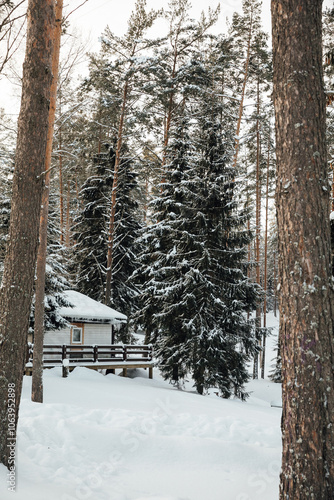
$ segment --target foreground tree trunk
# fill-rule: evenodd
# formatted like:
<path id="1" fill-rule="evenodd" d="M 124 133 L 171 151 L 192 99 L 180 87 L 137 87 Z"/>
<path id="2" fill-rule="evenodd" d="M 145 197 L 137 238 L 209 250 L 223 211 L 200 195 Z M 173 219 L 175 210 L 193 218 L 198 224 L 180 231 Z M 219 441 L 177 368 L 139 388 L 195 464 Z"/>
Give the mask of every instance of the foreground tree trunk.
<path id="1" fill-rule="evenodd" d="M 32 388 L 31 399 L 35 402 L 43 403 L 43 351 L 44 329 L 44 315 L 45 309 L 44 305 L 45 293 L 46 260 L 47 254 L 47 235 L 49 204 L 49 196 L 51 175 L 50 174 L 54 125 L 55 120 L 58 74 L 61 33 L 62 18 L 63 0 L 57 0 L 55 15 L 56 17 L 54 29 L 54 48 L 52 62 L 52 74 L 53 78 L 51 87 L 49 119 L 45 165 L 45 183 L 43 192 L 40 219 L 39 242 L 36 271 L 35 310 L 34 335 L 33 368 L 32 375 Z"/>
<path id="2" fill-rule="evenodd" d="M 52 32 L 54 21 L 54 0 L 29 0 L 28 9 L 28 24 L 26 54 L 23 70 L 23 81 L 21 107 L 18 124 L 18 133 L 10 225 L 9 242 L 4 267 L 3 279 L 0 294 L 0 426 L 0 462 L 10 469 L 14 466 L 15 450 L 15 439 L 24 370 L 27 336 L 37 252 L 41 199 L 43 187 L 43 178 L 40 174 L 44 171 L 47 138 L 50 90 L 52 76 L 51 69 L 53 43 Z"/>
<path id="3" fill-rule="evenodd" d="M 280 301 L 280 325 L 283 385 L 283 415 L 282 419 L 283 453 L 280 489 L 280 500 L 329 500 L 333 498 L 334 486 L 334 398 L 333 375 L 334 358 L 333 347 L 333 298 L 330 265 L 329 186 L 327 175 L 325 133 L 325 97 L 323 87 L 321 41 L 321 0 L 272 0 L 274 75 L 274 99 L 276 119 L 277 156 L 278 172 L 277 201 L 279 245 Z"/>

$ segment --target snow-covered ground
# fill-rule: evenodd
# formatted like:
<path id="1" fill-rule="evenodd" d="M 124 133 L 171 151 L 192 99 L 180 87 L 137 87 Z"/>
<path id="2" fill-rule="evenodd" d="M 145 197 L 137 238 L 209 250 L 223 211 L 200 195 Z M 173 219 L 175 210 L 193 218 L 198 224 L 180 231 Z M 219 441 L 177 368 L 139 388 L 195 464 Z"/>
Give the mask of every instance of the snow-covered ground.
<path id="1" fill-rule="evenodd" d="M 105 375 L 83 368 L 76 368 L 66 380 L 61 377 L 61 368 L 44 371 L 44 405 L 30 402 L 31 378 L 25 377 L 19 420 L 17 462 L 16 493 L 7 490 L 7 470 L 0 465 L 0 496 L 1 500 L 191 500 L 278 500 L 278 481 L 281 453 L 280 421 L 281 409 L 270 405 L 280 401 L 280 386 L 266 379 L 249 382 L 248 390 L 253 392 L 247 402 L 221 399 L 214 394 L 203 396 L 196 394 L 189 383 L 182 392 L 162 380 L 155 368 L 154 380 L 148 380 L 146 370 L 137 370 L 131 374 L 136 378 L 125 378 L 114 375 Z M 268 341 L 267 367 L 271 364 L 272 350 L 276 337 L 275 333 Z M 271 316 L 269 324 L 276 323 Z"/>

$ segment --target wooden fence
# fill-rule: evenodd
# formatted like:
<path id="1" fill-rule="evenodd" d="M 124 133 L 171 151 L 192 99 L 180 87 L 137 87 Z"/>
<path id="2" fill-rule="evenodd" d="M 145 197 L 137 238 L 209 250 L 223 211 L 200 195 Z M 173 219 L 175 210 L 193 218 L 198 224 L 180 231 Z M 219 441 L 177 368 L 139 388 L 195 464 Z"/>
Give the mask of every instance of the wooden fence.
<path id="1" fill-rule="evenodd" d="M 72 370 L 77 366 L 82 366 L 94 369 L 106 369 L 114 371 L 117 367 L 123 369 L 123 375 L 126 376 L 127 372 L 127 368 L 149 368 L 149 377 L 153 378 L 152 346 L 148 345 L 71 345 L 61 345 L 45 344 L 43 347 L 43 364 L 44 368 L 59 366 L 63 366 L 63 376 L 67 376 L 67 372 Z M 33 362 L 33 345 L 28 343 L 26 358 L 26 374 L 31 374 Z"/>

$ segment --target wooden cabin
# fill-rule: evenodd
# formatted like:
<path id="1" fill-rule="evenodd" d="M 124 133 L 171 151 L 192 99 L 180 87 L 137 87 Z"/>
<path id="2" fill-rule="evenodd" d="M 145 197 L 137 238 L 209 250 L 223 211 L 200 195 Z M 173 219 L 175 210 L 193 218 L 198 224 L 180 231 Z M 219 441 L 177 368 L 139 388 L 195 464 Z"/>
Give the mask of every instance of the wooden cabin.
<path id="1" fill-rule="evenodd" d="M 57 313 L 69 322 L 69 326 L 60 330 L 46 331 L 44 337 L 44 344 L 51 344 L 55 345 L 62 344 L 77 346 L 83 345 L 106 344 L 115 344 L 115 332 L 120 325 L 127 322 L 127 316 L 76 291 L 69 290 L 63 292 L 64 298 L 74 307 L 61 307 Z"/>
<path id="2" fill-rule="evenodd" d="M 62 367 L 63 377 L 78 366 L 115 373 L 115 369 L 122 369 L 123 376 L 127 376 L 127 370 L 137 368 L 148 368 L 149 378 L 153 378 L 153 369 L 154 365 L 152 347 L 151 345 L 131 345 L 115 344 L 115 330 L 123 323 L 127 323 L 127 316 L 78 292 L 70 290 L 63 293 L 64 297 L 72 307 L 60 307 L 58 313 L 68 321 L 68 326 L 60 330 L 46 331 L 44 336 L 43 363 L 44 368 Z M 33 344 L 28 341 L 25 370 L 26 375 L 31 375 L 33 370 Z"/>

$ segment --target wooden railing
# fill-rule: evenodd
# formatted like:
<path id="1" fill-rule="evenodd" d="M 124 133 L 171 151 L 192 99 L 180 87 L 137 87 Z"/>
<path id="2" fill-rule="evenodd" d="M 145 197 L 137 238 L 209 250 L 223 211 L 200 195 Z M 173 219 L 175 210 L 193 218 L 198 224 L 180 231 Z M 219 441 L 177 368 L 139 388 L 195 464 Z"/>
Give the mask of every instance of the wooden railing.
<path id="1" fill-rule="evenodd" d="M 122 368 L 138 366 L 139 367 L 153 367 L 152 356 L 152 345 L 110 345 L 61 345 L 45 344 L 43 347 L 43 363 L 44 367 L 65 366 L 72 370 L 76 366 L 82 366 L 98 368 L 102 366 L 106 368 Z M 33 355 L 33 345 L 28 343 L 26 358 L 26 372 L 32 371 Z"/>

